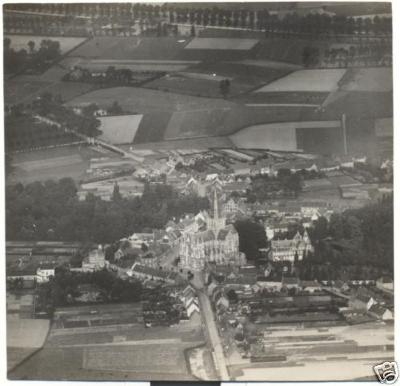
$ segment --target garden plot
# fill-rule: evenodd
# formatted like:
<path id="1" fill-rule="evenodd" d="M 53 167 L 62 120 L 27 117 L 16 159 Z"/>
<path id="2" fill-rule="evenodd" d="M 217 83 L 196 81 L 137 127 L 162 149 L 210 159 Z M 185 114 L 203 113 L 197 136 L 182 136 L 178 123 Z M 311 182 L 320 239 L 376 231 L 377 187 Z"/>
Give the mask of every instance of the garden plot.
<path id="1" fill-rule="evenodd" d="M 298 91 L 321 92 L 331 92 L 338 89 L 338 83 L 345 73 L 346 69 L 317 69 L 313 70 L 302 70 L 294 72 L 263 87 L 254 92 L 294 92 Z"/>
<path id="2" fill-rule="evenodd" d="M 185 47 L 185 49 L 215 50 L 250 50 L 258 43 L 258 39 L 243 39 L 221 38 L 194 38 Z"/>
<path id="3" fill-rule="evenodd" d="M 99 138 L 103 140 L 112 144 L 119 144 L 132 143 L 133 141 L 143 116 L 139 114 L 137 115 L 129 115 L 115 116 L 103 117 L 99 118 L 101 125 L 99 129 L 103 132 L 102 133 Z"/>

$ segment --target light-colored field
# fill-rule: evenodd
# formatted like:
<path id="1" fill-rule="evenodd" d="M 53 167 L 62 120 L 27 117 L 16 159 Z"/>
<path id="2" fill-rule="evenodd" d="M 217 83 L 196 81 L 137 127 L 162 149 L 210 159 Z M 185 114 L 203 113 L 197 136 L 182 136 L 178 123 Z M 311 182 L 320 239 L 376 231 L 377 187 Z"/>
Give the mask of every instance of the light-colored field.
<path id="1" fill-rule="evenodd" d="M 290 381 L 294 382 L 309 381 L 348 381 L 367 376 L 374 377 L 372 366 L 378 362 L 370 360 L 347 361 L 325 361 L 305 363 L 298 366 L 265 367 L 261 368 L 247 368 L 243 370 L 243 375 L 235 379 L 239 381 L 264 381 L 267 379 L 272 382 L 275 381 Z M 385 360 L 382 357 L 380 361 Z"/>
<path id="2" fill-rule="evenodd" d="M 46 40 L 59 41 L 60 45 L 61 52 L 64 53 L 69 51 L 78 45 L 86 40 L 86 38 L 76 37 L 45 36 L 20 35 L 6 35 L 11 41 L 11 48 L 18 51 L 18 50 L 23 49 L 29 50 L 28 43 L 29 41 L 33 41 L 35 44 L 35 50 L 39 49 L 42 40 Z"/>
<path id="3" fill-rule="evenodd" d="M 42 319 L 32 319 L 32 314 L 33 294 L 24 294 L 17 296 L 7 292 L 7 368 L 10 369 L 17 365 L 36 350 L 43 346 L 50 327 L 50 321 Z"/>
<path id="4" fill-rule="evenodd" d="M 256 39 L 243 39 L 221 38 L 194 38 L 185 47 L 185 49 L 198 49 L 205 50 L 203 49 L 216 50 L 249 50 L 255 46 L 259 41 Z"/>
<path id="5" fill-rule="evenodd" d="M 345 73 L 346 69 L 315 69 L 311 70 L 302 70 L 294 72 L 263 87 L 254 92 L 294 92 L 298 91 L 321 92 L 326 92 L 335 91 L 338 87 L 338 83 Z"/>
<path id="6" fill-rule="evenodd" d="M 230 136 L 231 141 L 239 148 L 268 149 L 286 151 L 294 151 L 299 150 L 297 145 L 296 134 L 296 128 L 303 128 L 335 128 L 340 127 L 340 121 L 313 121 L 311 122 L 287 122 L 267 124 L 257 125 L 248 127 Z"/>
<path id="7" fill-rule="evenodd" d="M 356 71 L 352 78 L 346 84 L 341 87 L 342 90 L 349 91 L 356 91 L 379 92 L 389 92 L 393 90 L 393 76 L 391 68 L 361 68 Z"/>
<path id="8" fill-rule="evenodd" d="M 99 138 L 103 140 L 112 144 L 117 144 L 132 143 L 140 123 L 143 115 L 130 115 L 114 116 L 104 117 L 98 118 L 101 122 L 100 131 L 101 129 L 102 133 Z"/>
<path id="9" fill-rule="evenodd" d="M 7 316 L 7 347 L 34 348 L 38 348 L 42 346 L 46 337 L 49 327 L 49 320 L 41 319 L 20 319 L 18 315 L 12 314 Z"/>

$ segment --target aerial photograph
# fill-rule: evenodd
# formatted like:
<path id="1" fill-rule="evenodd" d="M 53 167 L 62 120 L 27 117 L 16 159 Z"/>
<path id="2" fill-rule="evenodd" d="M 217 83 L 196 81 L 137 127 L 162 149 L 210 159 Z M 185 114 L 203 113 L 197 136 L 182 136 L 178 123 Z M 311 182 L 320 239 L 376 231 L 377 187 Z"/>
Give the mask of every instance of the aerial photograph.
<path id="1" fill-rule="evenodd" d="M 392 384 L 399 374 L 394 358 L 393 107 L 392 45 L 392 4 L 388 2 L 269 2 L 196 2 L 8 3 L 3 5 L 3 49 L 5 205 L 5 276 L 7 379 L 23 381 L 304 381 L 371 381 Z"/>

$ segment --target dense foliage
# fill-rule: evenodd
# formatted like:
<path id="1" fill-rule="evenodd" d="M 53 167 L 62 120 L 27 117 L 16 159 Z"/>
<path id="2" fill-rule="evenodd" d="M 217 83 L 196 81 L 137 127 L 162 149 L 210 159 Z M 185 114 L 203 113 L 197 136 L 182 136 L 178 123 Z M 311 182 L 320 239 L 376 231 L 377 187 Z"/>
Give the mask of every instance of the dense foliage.
<path id="1" fill-rule="evenodd" d="M 267 239 L 264 227 L 260 224 L 251 220 L 238 220 L 234 225 L 239 235 L 239 250 L 245 254 L 247 259 L 254 260 L 258 258 L 259 254 L 259 249 L 267 247 Z"/>
<path id="2" fill-rule="evenodd" d="M 372 278 L 378 276 L 383 272 L 393 273 L 394 256 L 393 237 L 393 197 L 388 197 L 377 203 L 366 206 L 359 209 L 348 210 L 340 214 L 332 215 L 329 223 L 323 216 L 316 222 L 314 227 L 309 233 L 314 245 L 315 251 L 313 255 L 305 259 L 301 264 L 302 275 L 307 278 L 328 279 L 352 277 L 353 278 Z"/>
<path id="3" fill-rule="evenodd" d="M 302 173 L 300 172 L 293 173 L 288 169 L 279 169 L 277 176 L 259 175 L 252 178 L 251 185 L 247 192 L 247 202 L 253 202 L 257 201 L 262 202 L 269 199 L 279 197 L 296 197 L 301 190 Z"/>
<path id="4" fill-rule="evenodd" d="M 12 48 L 12 40 L 9 38 L 4 38 L 4 69 L 5 73 L 14 73 L 25 70 L 29 70 L 38 73 L 42 72 L 46 69 L 61 55 L 60 44 L 58 41 L 54 41 L 47 39 L 42 40 L 38 49 L 35 49 L 35 41 L 29 41 L 28 43 L 26 49 L 21 49 L 17 51 Z"/>
<path id="5" fill-rule="evenodd" d="M 7 207 L 6 211 L 7 235 L 7 240 L 53 240 L 109 243 L 135 232 L 140 232 L 154 228 L 161 229 L 173 217 L 179 217 L 187 213 L 196 213 L 201 210 L 209 207 L 208 199 L 195 196 L 180 196 L 171 186 L 162 184 L 156 185 L 145 184 L 144 192 L 142 197 L 128 198 L 121 197 L 116 186 L 113 200 L 105 201 L 89 193 L 84 201 L 78 201 L 76 185 L 70 178 L 64 178 L 58 181 L 36 182 L 24 186 L 20 184 L 7 187 L 6 193 Z"/>
<path id="6" fill-rule="evenodd" d="M 43 284 L 38 287 L 38 293 L 39 297 L 37 306 L 44 311 L 51 312 L 56 306 L 63 306 L 74 303 L 76 297 L 80 297 L 79 285 L 88 285 L 92 288 L 98 290 L 101 294 L 101 298 L 103 302 L 116 302 L 120 301 L 129 302 L 134 302 L 139 301 L 142 293 L 142 287 L 140 282 L 124 280 L 118 277 L 114 274 L 106 269 L 92 272 L 72 272 L 66 269 L 61 268 L 56 271 L 55 276 L 50 278 L 49 282 Z"/>

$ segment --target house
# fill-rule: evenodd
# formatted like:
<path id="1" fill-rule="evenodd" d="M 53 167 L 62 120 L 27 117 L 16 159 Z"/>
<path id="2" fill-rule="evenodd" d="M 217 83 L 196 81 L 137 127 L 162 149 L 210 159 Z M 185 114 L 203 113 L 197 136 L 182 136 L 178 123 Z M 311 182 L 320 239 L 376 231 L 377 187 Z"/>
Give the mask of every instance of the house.
<path id="1" fill-rule="evenodd" d="M 132 248 L 141 248 L 142 244 L 144 244 L 148 246 L 154 239 L 154 234 L 152 233 L 134 233 L 127 239 L 130 243 Z"/>
<path id="2" fill-rule="evenodd" d="M 299 289 L 301 284 L 299 279 L 296 277 L 283 277 L 282 280 L 282 287 L 283 287 L 289 290 L 294 288 L 295 289 Z"/>
<path id="3" fill-rule="evenodd" d="M 213 295 L 214 291 L 218 288 L 218 284 L 214 283 L 216 282 L 211 282 L 207 288 L 207 294 L 210 298 Z"/>
<path id="4" fill-rule="evenodd" d="M 394 319 L 394 316 L 392 311 L 387 308 L 383 307 L 379 305 L 375 304 L 376 305 L 372 305 L 368 311 L 371 315 L 381 320 L 386 321 L 390 321 Z"/>
<path id="5" fill-rule="evenodd" d="M 314 292 L 322 290 L 321 289 L 321 285 L 317 282 L 319 281 L 301 281 L 300 286 L 302 289 L 302 290 L 313 293 Z"/>
<path id="6" fill-rule="evenodd" d="M 103 248 L 100 244 L 97 249 L 94 249 L 90 251 L 87 257 L 85 257 L 82 263 L 82 269 L 85 270 L 99 270 L 104 268 L 106 264 L 105 255 Z"/>
<path id="7" fill-rule="evenodd" d="M 350 287 L 347 283 L 340 280 L 338 280 L 333 283 L 333 288 L 338 291 L 341 292 L 345 293 L 345 292 L 349 291 Z"/>
<path id="8" fill-rule="evenodd" d="M 216 307 L 220 310 L 227 310 L 229 307 L 229 301 L 227 297 L 223 295 L 218 299 L 216 303 Z"/>
<path id="9" fill-rule="evenodd" d="M 275 280 L 277 281 L 271 280 L 267 280 L 264 278 L 258 278 L 257 280 L 257 284 L 260 289 L 266 289 L 272 292 L 280 292 L 282 288 L 282 281 L 280 280 L 281 281 Z"/>
<path id="10" fill-rule="evenodd" d="M 130 271 L 127 272 L 128 276 L 132 276 L 144 280 L 150 280 L 159 281 L 167 283 L 174 284 L 178 281 L 180 277 L 177 273 L 154 268 L 142 265 L 136 262 L 132 267 Z"/>
<path id="11" fill-rule="evenodd" d="M 394 286 L 393 279 L 387 276 L 383 276 L 376 281 L 376 287 L 384 291 L 388 291 L 393 292 L 394 290 Z"/>
<path id="12" fill-rule="evenodd" d="M 374 298 L 371 296 L 367 294 L 360 291 L 357 292 L 357 293 L 350 297 L 349 304 L 349 306 L 351 309 L 368 311 L 376 302 Z"/>
<path id="13" fill-rule="evenodd" d="M 40 283 L 44 283 L 49 281 L 50 277 L 53 277 L 55 274 L 55 268 L 54 264 L 43 264 L 38 267 L 36 272 L 37 282 Z"/>
<path id="14" fill-rule="evenodd" d="M 186 306 L 186 314 L 190 319 L 194 312 L 200 313 L 200 309 L 198 303 L 194 302 L 196 301 L 192 301 L 187 305 Z"/>

